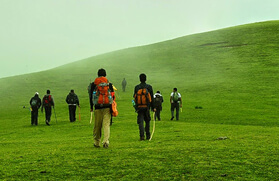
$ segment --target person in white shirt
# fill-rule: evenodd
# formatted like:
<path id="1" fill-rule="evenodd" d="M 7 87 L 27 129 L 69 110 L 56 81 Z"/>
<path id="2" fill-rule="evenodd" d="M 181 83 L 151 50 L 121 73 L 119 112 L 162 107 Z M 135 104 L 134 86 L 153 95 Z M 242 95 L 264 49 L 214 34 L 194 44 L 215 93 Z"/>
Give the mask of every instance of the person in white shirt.
<path id="1" fill-rule="evenodd" d="M 179 108 L 182 107 L 182 100 L 181 95 L 178 91 L 177 93 L 177 88 L 174 88 L 173 91 L 170 96 L 171 110 L 171 120 L 175 119 L 174 118 L 174 110 L 176 110 L 176 120 L 179 120 Z"/>
<path id="2" fill-rule="evenodd" d="M 155 121 L 158 117 L 158 121 L 159 121 L 161 120 L 160 115 L 160 113 L 162 110 L 163 97 L 160 93 L 160 91 L 157 91 L 154 95 L 154 107 L 156 108 L 155 117 Z"/>

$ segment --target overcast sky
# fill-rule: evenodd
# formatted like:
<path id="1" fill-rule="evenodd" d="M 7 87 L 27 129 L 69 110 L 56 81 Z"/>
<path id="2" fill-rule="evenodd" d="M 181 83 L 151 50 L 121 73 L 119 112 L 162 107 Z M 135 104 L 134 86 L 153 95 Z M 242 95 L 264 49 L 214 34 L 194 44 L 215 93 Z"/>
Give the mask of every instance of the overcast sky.
<path id="1" fill-rule="evenodd" d="M 109 1 L 99 0 L 0 0 L 0 21 L 1 25 L 0 32 L 0 77 L 4 77 L 45 70 L 96 55 L 120 49 L 159 42 L 191 34 L 199 33 L 244 24 L 279 19 L 279 15 L 278 11 L 279 5 L 279 0 L 113 0 Z"/>

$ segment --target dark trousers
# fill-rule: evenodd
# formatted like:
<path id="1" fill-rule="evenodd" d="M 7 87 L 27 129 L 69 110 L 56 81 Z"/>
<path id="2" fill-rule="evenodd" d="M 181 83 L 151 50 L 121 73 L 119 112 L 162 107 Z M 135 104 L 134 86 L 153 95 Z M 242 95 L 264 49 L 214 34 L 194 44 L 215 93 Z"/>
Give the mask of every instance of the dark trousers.
<path id="1" fill-rule="evenodd" d="M 31 124 L 34 125 L 38 125 L 38 109 L 36 109 L 32 108 L 31 115 Z"/>
<path id="2" fill-rule="evenodd" d="M 174 109 L 176 112 L 176 120 L 179 120 L 179 103 L 171 103 L 171 116 L 174 117 Z"/>
<path id="3" fill-rule="evenodd" d="M 51 119 L 52 109 L 51 107 L 45 106 L 45 118 L 47 122 L 50 122 Z"/>
<path id="4" fill-rule="evenodd" d="M 76 106 L 74 105 L 69 105 L 69 116 L 70 122 L 72 122 L 76 121 Z"/>
<path id="5" fill-rule="evenodd" d="M 159 122 L 161 120 L 160 115 L 161 110 L 158 108 L 159 109 L 156 108 L 155 117 L 155 122 L 158 117 Z"/>
<path id="6" fill-rule="evenodd" d="M 146 133 L 146 139 L 149 139 L 150 137 L 150 119 L 151 121 L 149 109 L 138 110 L 137 122 L 139 126 L 139 133 L 141 138 L 143 138 Z M 145 123 L 145 128 L 144 125 L 144 121 Z"/>

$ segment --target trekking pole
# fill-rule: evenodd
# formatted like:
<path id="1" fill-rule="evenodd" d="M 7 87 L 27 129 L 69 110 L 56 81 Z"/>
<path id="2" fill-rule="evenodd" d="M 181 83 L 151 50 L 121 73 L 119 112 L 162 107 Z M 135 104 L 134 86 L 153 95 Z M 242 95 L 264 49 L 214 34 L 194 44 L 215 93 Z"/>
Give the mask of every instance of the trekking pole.
<path id="1" fill-rule="evenodd" d="M 93 112 L 92 110 L 90 120 L 90 125 L 92 122 Z"/>
<path id="2" fill-rule="evenodd" d="M 152 133 L 149 140 L 150 142 L 152 138 L 155 131 L 155 111 L 153 114 L 153 120 L 154 124 L 153 122 L 153 128 Z"/>
<path id="3" fill-rule="evenodd" d="M 53 106 L 55 116 L 56 122 L 57 124 L 57 119 L 55 109 Z"/>
<path id="4" fill-rule="evenodd" d="M 79 121 L 81 120 L 81 116 L 80 109 L 80 105 L 79 107 Z"/>

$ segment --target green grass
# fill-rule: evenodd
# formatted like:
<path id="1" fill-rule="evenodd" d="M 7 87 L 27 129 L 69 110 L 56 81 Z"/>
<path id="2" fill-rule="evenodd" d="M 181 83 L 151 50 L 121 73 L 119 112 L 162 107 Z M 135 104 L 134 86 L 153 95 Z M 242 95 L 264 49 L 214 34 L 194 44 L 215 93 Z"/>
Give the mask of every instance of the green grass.
<path id="1" fill-rule="evenodd" d="M 278 46 L 279 38 L 278 34 L 279 20 L 245 25 L 183 37 L 159 43 L 112 52 L 82 60 L 46 71 L 0 79 L 1 88 L 0 123 L 0 180 L 278 180 L 278 131 L 278 69 L 279 60 Z M 87 86 L 96 77 L 97 71 L 101 67 L 107 69 L 107 77 L 118 89 L 118 104 L 119 116 L 115 118 L 111 128 L 110 149 L 94 149 L 92 136 L 93 126 L 89 124 L 90 113 Z M 164 97 L 162 121 L 156 123 L 156 130 L 152 141 L 139 142 L 138 127 L 131 103 L 134 86 L 139 83 L 138 75 L 143 72 L 147 74 L 147 82 L 153 86 L 154 91 L 160 90 Z M 44 124 L 44 115 L 40 113 L 38 127 L 30 126 L 30 114 L 27 103 L 37 90 L 42 98 L 47 89 L 50 89 L 56 104 L 57 124 L 53 114 L 50 128 Z M 81 120 L 70 124 L 65 99 L 70 89 L 74 89 L 80 98 L 81 108 Z M 170 121 L 170 112 L 169 95 L 175 86 L 183 96 L 183 110 L 179 121 Z M 126 93 L 121 92 L 121 81 L 125 77 L 128 83 Z M 229 137 L 225 140 L 218 140 L 219 137 Z M 204 109 L 194 109 L 199 105 Z"/>

